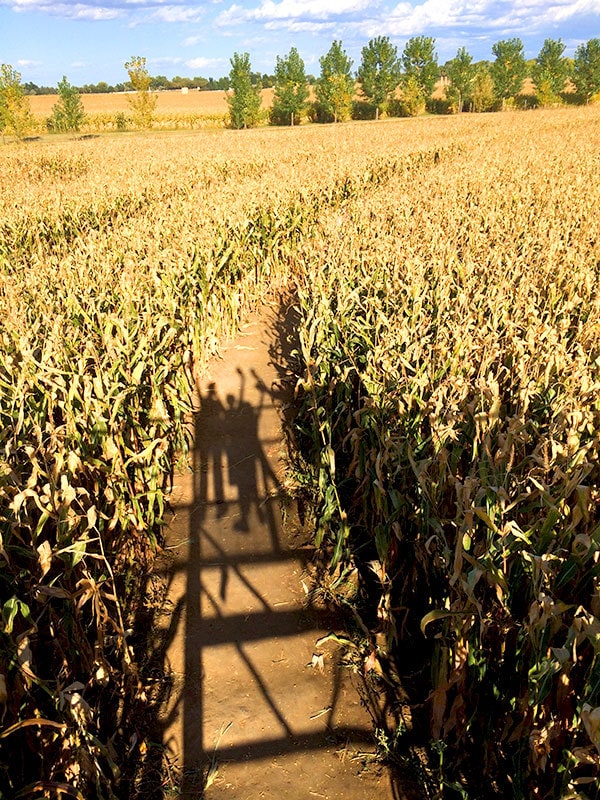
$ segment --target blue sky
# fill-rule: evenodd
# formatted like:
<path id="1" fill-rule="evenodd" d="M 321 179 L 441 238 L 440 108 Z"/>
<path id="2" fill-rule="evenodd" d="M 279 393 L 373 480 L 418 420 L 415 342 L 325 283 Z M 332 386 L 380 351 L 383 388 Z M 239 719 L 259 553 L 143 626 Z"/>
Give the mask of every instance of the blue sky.
<path id="1" fill-rule="evenodd" d="M 183 0 L 78 0 L 71 2 L 48 0 L 0 0 L 0 62 L 10 64 L 22 74 L 22 80 L 44 85 L 55 85 L 65 73 L 71 83 L 121 82 L 127 78 L 123 65 L 132 55 L 145 56 L 150 74 L 216 77 L 229 74 L 229 59 L 234 52 L 249 52 L 254 71 L 273 73 L 276 56 L 285 54 L 295 45 L 306 62 L 307 72 L 319 75 L 318 57 L 326 53 L 334 39 L 340 39 L 358 68 L 362 48 L 371 37 L 387 34 L 401 51 L 411 36 L 426 35 L 435 37 L 440 64 L 454 56 L 458 47 L 464 45 L 476 60 L 492 57 L 491 45 L 498 40 L 518 36 L 522 39 L 528 59 L 536 56 L 545 38 L 562 38 L 571 57 L 579 43 L 600 35 L 600 0 L 403 0 L 396 2 L 357 0 L 212 0 L 200 3 Z"/>

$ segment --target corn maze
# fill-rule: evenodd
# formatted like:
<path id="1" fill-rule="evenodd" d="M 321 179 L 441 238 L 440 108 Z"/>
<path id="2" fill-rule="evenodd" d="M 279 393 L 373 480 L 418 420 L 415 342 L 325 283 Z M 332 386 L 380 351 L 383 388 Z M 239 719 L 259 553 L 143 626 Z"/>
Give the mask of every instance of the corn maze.
<path id="1" fill-rule="evenodd" d="M 600 111 L 593 107 L 283 130 L 213 131 L 6 145 L 1 150 L 0 248 L 0 797 L 137 797 L 140 764 L 154 756 L 142 722 L 153 699 L 144 668 L 143 632 L 153 611 L 148 574 L 165 516 L 174 463 L 186 450 L 194 377 L 249 310 L 268 298 L 293 297 L 300 317 L 294 454 L 314 506 L 316 538 L 339 576 L 357 566 L 369 593 L 356 602 L 367 630 L 364 657 L 412 697 L 415 731 L 400 721 L 387 733 L 394 758 L 408 758 L 415 739 L 422 742 L 425 797 L 597 798 L 600 760 L 599 432 L 600 426 Z"/>

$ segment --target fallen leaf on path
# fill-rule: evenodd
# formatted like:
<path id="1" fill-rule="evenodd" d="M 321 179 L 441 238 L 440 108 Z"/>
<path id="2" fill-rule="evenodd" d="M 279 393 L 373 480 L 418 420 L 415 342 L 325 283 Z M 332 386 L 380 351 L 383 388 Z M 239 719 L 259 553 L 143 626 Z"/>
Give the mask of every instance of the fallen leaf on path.
<path id="1" fill-rule="evenodd" d="M 310 716 L 310 719 L 315 719 L 319 717 L 329 713 L 332 709 L 332 707 L 330 706 L 321 709 Z"/>
<path id="2" fill-rule="evenodd" d="M 322 654 L 313 653 L 311 662 L 307 663 L 307 667 L 314 668 L 318 668 L 322 673 L 324 670 L 324 658 Z"/>

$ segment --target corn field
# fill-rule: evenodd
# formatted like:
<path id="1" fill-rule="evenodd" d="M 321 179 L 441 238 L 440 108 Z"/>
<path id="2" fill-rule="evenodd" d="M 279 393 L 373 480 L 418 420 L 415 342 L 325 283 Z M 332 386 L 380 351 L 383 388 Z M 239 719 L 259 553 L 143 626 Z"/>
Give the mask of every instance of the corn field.
<path id="1" fill-rule="evenodd" d="M 311 129 L 197 132 L 3 146 L 0 152 L 0 179 L 12 190 L 0 196 L 0 744 L 0 796 L 136 797 L 140 767 L 154 756 L 142 723 L 153 696 L 144 668 L 143 630 L 153 609 L 148 572 L 161 532 L 175 460 L 185 453 L 195 377 L 248 310 L 267 299 L 293 295 L 301 316 L 295 441 L 316 512 L 318 544 L 331 555 L 331 571 L 358 568 L 370 590 L 361 610 L 366 624 L 365 665 L 376 663 L 413 698 L 415 728 L 389 730 L 398 759 L 422 738 L 428 796 L 596 797 L 600 759 L 599 416 L 600 119 L 597 107 L 547 112 L 395 121 Z"/>
<path id="2" fill-rule="evenodd" d="M 482 130 L 479 138 L 408 175 L 393 175 L 383 190 L 369 191 L 322 217 L 320 231 L 303 253 L 308 280 L 298 288 L 304 320 L 301 336 L 305 370 L 299 389 L 305 458 L 314 468 L 322 540 L 333 543 L 333 562 L 357 558 L 372 571 L 369 627 L 386 635 L 367 647 L 365 665 L 394 659 L 406 687 L 426 708 L 434 796 L 487 796 L 530 798 L 597 797 L 600 759 L 600 637 L 599 556 L 600 302 L 599 129 L 592 116 L 523 116 L 514 126 Z"/>

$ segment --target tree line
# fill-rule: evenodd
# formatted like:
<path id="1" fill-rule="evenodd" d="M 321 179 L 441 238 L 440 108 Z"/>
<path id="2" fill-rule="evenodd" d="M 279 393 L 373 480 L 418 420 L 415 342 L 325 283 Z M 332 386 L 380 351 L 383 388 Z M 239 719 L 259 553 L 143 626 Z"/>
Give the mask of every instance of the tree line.
<path id="1" fill-rule="evenodd" d="M 475 62 L 465 47 L 460 47 L 453 59 L 439 66 L 434 38 L 425 36 L 410 37 L 401 54 L 388 36 L 377 36 L 361 49 L 361 61 L 356 71 L 340 40 L 334 40 L 328 52 L 319 59 L 320 73 L 316 78 L 306 73 L 304 61 L 294 46 L 286 56 L 277 56 L 274 75 L 263 75 L 252 70 L 249 54 L 235 52 L 231 59 L 229 76 L 221 79 L 151 77 L 144 57 L 134 56 L 125 65 L 129 80 L 120 85 L 132 93 L 129 99 L 135 127 L 150 128 L 157 100 L 156 90 L 173 88 L 220 89 L 227 92 L 230 124 L 234 129 L 252 127 L 263 121 L 265 112 L 261 109 L 261 89 L 273 86 L 274 94 L 268 122 L 278 125 L 295 125 L 306 119 L 315 122 L 337 122 L 349 119 L 377 119 L 384 114 L 392 116 L 414 116 L 425 111 L 449 113 L 493 111 L 518 103 L 524 80 L 529 77 L 533 82 L 536 94 L 525 101 L 543 107 L 569 102 L 589 103 L 600 91 L 600 39 L 594 38 L 577 47 L 573 60 L 564 56 L 565 46 L 561 39 L 546 39 L 537 57 L 529 62 L 525 59 L 523 42 L 518 38 L 501 40 L 492 45 L 493 61 Z M 0 131 L 21 138 L 32 123 L 27 96 L 33 84 L 22 84 L 20 74 L 9 65 L 0 65 Z M 64 77 L 57 87 L 58 99 L 47 122 L 49 131 L 79 131 L 85 117 L 80 95 L 85 91 L 74 86 Z M 441 78 L 444 82 L 443 97 L 433 98 L 434 88 Z M 114 88 L 100 82 L 93 91 Z M 315 99 L 309 100 L 311 84 Z"/>
<path id="2" fill-rule="evenodd" d="M 438 64 L 434 38 L 425 36 L 410 37 L 401 54 L 388 36 L 377 36 L 361 49 L 361 62 L 356 72 L 352 71 L 353 63 L 339 40 L 333 42 L 328 52 L 319 59 L 320 73 L 314 84 L 314 102 L 308 103 L 309 93 L 305 65 L 296 48 L 292 47 L 288 55 L 277 58 L 274 80 L 274 95 L 270 118 L 271 123 L 293 125 L 305 116 L 315 122 L 336 122 L 350 118 L 377 119 L 383 114 L 414 116 L 426 110 L 459 113 L 466 110 L 479 112 L 503 109 L 516 102 L 526 78 L 530 76 L 535 87 L 535 105 L 549 106 L 567 102 L 589 102 L 600 90 L 600 39 L 592 39 L 578 47 L 572 60 L 564 56 L 565 46 L 561 39 L 546 39 L 536 59 L 531 63 L 525 59 L 523 43 L 518 37 L 499 41 L 492 46 L 493 61 L 476 63 L 465 47 L 459 48 L 455 57 L 442 66 Z M 232 127 L 250 127 L 260 120 L 260 83 L 252 82 L 249 54 L 235 53 L 231 60 L 229 107 Z M 444 98 L 435 102 L 433 96 L 434 88 L 440 79 L 444 78 Z"/>
<path id="3" fill-rule="evenodd" d="M 213 91 L 218 90 L 227 91 L 230 87 L 229 75 L 217 78 L 196 76 L 191 78 L 177 75 L 171 78 L 163 75 L 151 76 L 150 90 L 155 91 L 175 91 L 184 88 L 201 91 Z M 110 84 L 104 80 L 94 84 L 83 84 L 77 87 L 79 94 L 102 94 L 130 92 L 135 90 L 130 80 L 114 84 Z M 23 87 L 24 94 L 29 96 L 58 94 L 58 85 L 52 86 L 39 85 L 32 82 L 24 82 Z M 274 76 L 253 71 L 252 76 L 253 82 L 261 82 L 264 88 L 269 88 L 273 86 Z"/>

